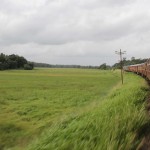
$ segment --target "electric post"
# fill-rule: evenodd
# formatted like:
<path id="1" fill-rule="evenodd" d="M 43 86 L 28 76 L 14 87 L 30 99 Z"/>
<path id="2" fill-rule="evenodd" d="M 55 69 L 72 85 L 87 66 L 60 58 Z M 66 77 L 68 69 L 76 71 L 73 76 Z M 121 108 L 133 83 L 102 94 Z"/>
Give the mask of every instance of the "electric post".
<path id="1" fill-rule="evenodd" d="M 121 75 L 122 85 L 123 83 L 123 62 L 122 55 L 126 53 L 125 51 L 122 52 L 120 48 L 120 51 L 115 51 L 116 54 L 120 55 L 120 65 L 121 71 Z"/>

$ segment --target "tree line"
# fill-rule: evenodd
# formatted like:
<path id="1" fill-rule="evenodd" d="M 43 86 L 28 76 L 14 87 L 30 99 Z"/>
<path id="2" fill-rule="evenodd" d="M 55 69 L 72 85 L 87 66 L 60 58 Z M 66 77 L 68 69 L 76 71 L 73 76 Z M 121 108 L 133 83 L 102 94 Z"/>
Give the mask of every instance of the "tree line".
<path id="1" fill-rule="evenodd" d="M 75 65 L 63 65 L 57 64 L 55 65 L 51 64 L 41 63 L 33 62 L 35 67 L 39 67 L 52 68 L 76 68 L 89 69 L 87 68 L 92 69 L 96 69 L 100 66 L 89 66 Z"/>
<path id="2" fill-rule="evenodd" d="M 43 63 L 31 62 L 27 61 L 24 57 L 17 55 L 13 54 L 9 55 L 6 55 L 2 53 L 0 55 L 0 70 L 15 69 L 20 69 L 31 70 L 35 67 L 39 67 L 54 68 L 74 68 L 91 69 L 98 69 L 105 70 L 116 69 L 120 69 L 120 62 L 116 63 L 115 64 L 111 66 L 104 63 L 99 66 L 90 66 L 74 65 L 61 65 L 57 64 L 55 65 Z M 147 61 L 147 59 L 139 59 L 141 58 L 135 59 L 137 58 L 133 57 L 129 60 L 128 60 L 125 58 L 124 57 L 122 62 L 123 66 L 133 65 L 135 64 L 139 64 L 143 63 Z"/>
<path id="3" fill-rule="evenodd" d="M 128 60 L 125 58 L 123 58 L 122 64 L 124 65 L 122 66 L 127 66 L 132 65 L 145 63 L 147 60 L 148 59 L 143 59 L 139 58 L 137 59 L 134 57 L 132 57 L 132 58 Z M 101 64 L 98 68 L 102 70 L 116 69 L 120 69 L 121 67 L 120 62 L 116 63 L 115 64 L 111 66 L 106 64 L 106 63 Z"/>
<path id="4" fill-rule="evenodd" d="M 147 60 L 148 59 L 143 59 L 139 58 L 137 59 L 134 57 L 133 57 L 129 60 L 128 60 L 125 58 L 123 58 L 122 64 L 124 65 L 122 66 L 127 66 L 132 65 L 145 63 Z M 112 67 L 116 69 L 120 69 L 120 61 L 119 63 L 115 63 Z"/>
<path id="5" fill-rule="evenodd" d="M 43 63 L 39 63 L 33 62 L 35 67 L 39 67 L 54 68 L 80 68 L 85 69 L 83 68 L 88 69 L 94 69 L 107 70 L 116 69 L 120 69 L 120 62 L 116 63 L 115 64 L 111 66 L 112 65 L 106 65 L 108 64 L 104 63 L 99 66 L 90 66 L 74 65 L 55 65 Z M 132 58 L 128 60 L 125 58 L 124 57 L 122 62 L 124 66 L 132 65 L 136 64 L 140 64 L 145 62 L 148 60 L 146 59 L 139 59 L 141 58 L 135 59 L 137 58 L 133 57 Z"/>
<path id="6" fill-rule="evenodd" d="M 32 70 L 34 67 L 33 63 L 27 61 L 24 57 L 13 54 L 9 55 L 6 55 L 2 53 L 0 55 L 0 70 L 15 69 L 19 69 Z"/>

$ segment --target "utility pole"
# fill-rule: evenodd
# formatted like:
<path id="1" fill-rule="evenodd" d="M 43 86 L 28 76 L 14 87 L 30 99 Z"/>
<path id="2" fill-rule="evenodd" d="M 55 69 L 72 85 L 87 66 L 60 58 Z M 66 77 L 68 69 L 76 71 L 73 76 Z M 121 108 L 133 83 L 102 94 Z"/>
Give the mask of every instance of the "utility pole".
<path id="1" fill-rule="evenodd" d="M 121 71 L 121 75 L 122 85 L 123 83 L 123 62 L 122 55 L 126 53 L 125 51 L 122 52 L 120 48 L 120 51 L 115 51 L 116 54 L 120 55 L 120 65 Z"/>

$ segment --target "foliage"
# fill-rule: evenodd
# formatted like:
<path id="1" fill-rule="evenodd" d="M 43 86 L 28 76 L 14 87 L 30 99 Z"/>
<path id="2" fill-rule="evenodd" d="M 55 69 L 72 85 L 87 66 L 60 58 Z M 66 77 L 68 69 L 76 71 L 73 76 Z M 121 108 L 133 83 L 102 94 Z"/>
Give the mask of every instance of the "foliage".
<path id="1" fill-rule="evenodd" d="M 39 67 L 54 68 L 82 68 L 91 69 L 95 69 L 108 70 L 113 68 L 114 69 L 120 69 L 120 61 L 119 63 L 115 63 L 115 64 L 111 66 L 106 64 L 107 63 L 104 63 L 99 66 L 89 66 L 73 65 L 55 65 L 43 63 L 39 63 L 33 62 L 35 67 Z M 132 65 L 137 64 L 143 63 L 146 62 L 147 59 L 137 59 L 133 57 L 132 56 L 131 60 L 127 60 L 124 58 L 123 57 L 123 62 L 122 62 L 124 66 Z"/>
<path id="2" fill-rule="evenodd" d="M 137 59 L 134 57 L 132 57 L 131 60 L 125 60 L 127 59 L 123 58 L 122 64 L 125 66 L 139 64 L 144 63 L 148 60 L 146 59 L 139 59 L 141 58 Z M 118 69 L 120 69 L 120 61 L 119 63 L 115 63 L 112 67 Z"/>
<path id="3" fill-rule="evenodd" d="M 89 69 L 96 69 L 99 67 L 97 66 L 89 66 L 75 65 L 60 65 L 58 64 L 54 65 L 50 64 L 42 63 L 33 62 L 35 67 L 39 67 L 50 68 L 76 68 Z"/>
<path id="4" fill-rule="evenodd" d="M 34 66 L 33 63 L 28 63 L 24 65 L 24 69 L 27 70 L 32 70 Z"/>
<path id="5" fill-rule="evenodd" d="M 105 70 L 111 69 L 111 66 L 110 66 L 105 63 L 104 63 L 98 67 L 100 68 L 98 69 Z"/>
<path id="6" fill-rule="evenodd" d="M 29 68 L 31 69 L 32 68 L 33 70 L 33 64 L 27 62 L 27 61 L 24 57 L 13 54 L 11 55 L 6 55 L 2 53 L 0 55 L 0 70 L 14 69 L 23 68 L 24 68 L 24 65 Z M 26 64 L 28 65 L 25 65 Z"/>

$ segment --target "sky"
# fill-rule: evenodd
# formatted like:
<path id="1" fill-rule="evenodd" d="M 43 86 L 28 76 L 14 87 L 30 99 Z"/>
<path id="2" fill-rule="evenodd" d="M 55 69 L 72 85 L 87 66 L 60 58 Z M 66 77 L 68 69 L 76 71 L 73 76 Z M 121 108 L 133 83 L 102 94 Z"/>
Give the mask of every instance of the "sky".
<path id="1" fill-rule="evenodd" d="M 129 59 L 133 56 L 137 58 L 150 58 L 150 1 L 148 0 L 23 0 L 0 0 L 0 53 L 9 54 L 17 54 L 22 56 L 31 61 L 53 64 L 61 64 L 94 65 L 98 65 L 105 63 L 111 65 L 119 61 L 119 56 L 115 54 L 115 51 L 119 51 L 121 49 L 127 53 L 123 57 Z"/>

